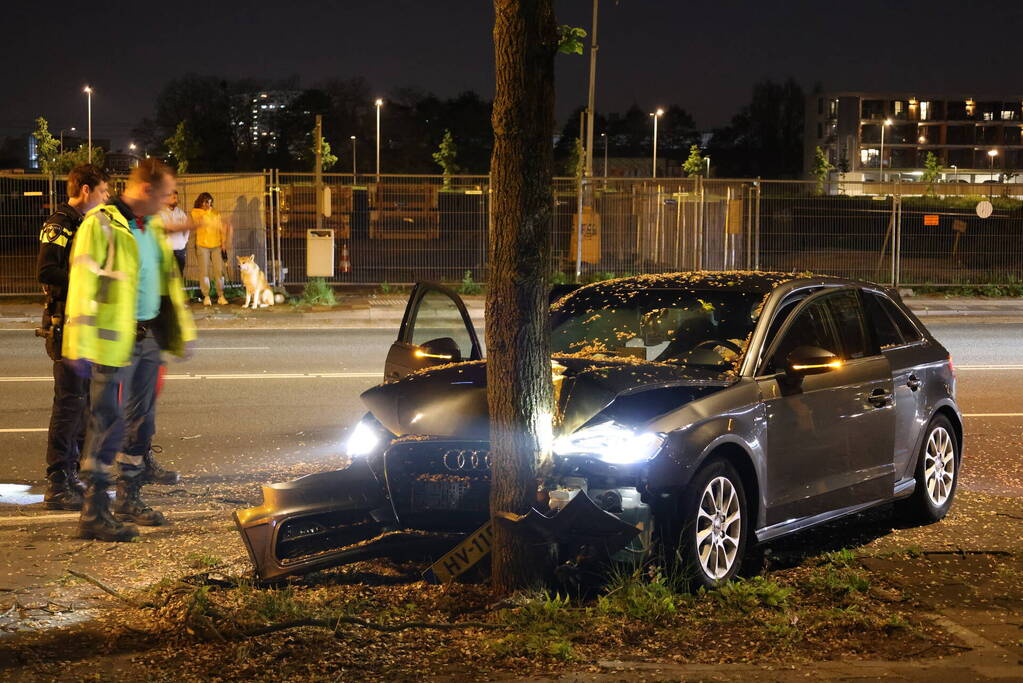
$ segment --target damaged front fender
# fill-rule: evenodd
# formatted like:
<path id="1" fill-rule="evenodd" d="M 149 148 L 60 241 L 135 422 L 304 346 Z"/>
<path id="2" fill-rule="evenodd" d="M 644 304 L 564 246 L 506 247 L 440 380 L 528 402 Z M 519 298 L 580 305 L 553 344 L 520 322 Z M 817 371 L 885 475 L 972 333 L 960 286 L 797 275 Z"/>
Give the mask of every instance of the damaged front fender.
<path id="1" fill-rule="evenodd" d="M 365 543 L 397 525 L 383 485 L 365 460 L 357 460 L 345 469 L 308 475 L 292 481 L 262 487 L 263 503 L 259 506 L 234 512 L 234 518 L 259 578 L 266 580 L 306 572 L 360 559 L 369 552 Z"/>

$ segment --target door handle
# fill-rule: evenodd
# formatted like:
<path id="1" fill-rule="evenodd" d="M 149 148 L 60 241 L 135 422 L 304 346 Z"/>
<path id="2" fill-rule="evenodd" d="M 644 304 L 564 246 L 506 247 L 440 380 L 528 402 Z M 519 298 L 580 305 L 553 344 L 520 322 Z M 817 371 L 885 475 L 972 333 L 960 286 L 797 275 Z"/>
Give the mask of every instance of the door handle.
<path id="1" fill-rule="evenodd" d="M 906 384 L 912 391 L 916 391 L 922 386 L 922 382 L 915 374 L 911 374 L 907 380 Z"/>
<path id="2" fill-rule="evenodd" d="M 876 407 L 885 407 L 889 402 L 892 396 L 892 394 L 882 389 L 875 389 L 868 397 L 868 401 Z"/>

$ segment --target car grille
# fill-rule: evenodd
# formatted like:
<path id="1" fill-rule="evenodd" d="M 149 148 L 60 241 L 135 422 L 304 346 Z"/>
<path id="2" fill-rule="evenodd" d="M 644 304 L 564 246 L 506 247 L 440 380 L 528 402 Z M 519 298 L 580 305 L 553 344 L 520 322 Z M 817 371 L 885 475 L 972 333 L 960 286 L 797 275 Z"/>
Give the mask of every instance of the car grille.
<path id="1" fill-rule="evenodd" d="M 430 530 L 473 530 L 489 518 L 490 455 L 487 442 L 422 440 L 400 442 L 390 447 L 385 455 L 386 478 L 389 492 L 396 516 L 404 526 Z"/>

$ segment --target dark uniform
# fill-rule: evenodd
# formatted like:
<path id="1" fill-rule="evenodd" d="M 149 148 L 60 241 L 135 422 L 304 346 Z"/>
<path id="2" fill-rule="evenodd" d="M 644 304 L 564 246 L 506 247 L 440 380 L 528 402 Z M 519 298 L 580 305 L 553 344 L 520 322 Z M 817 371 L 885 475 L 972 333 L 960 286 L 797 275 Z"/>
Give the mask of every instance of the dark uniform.
<path id="1" fill-rule="evenodd" d="M 46 351 L 53 361 L 54 397 L 48 435 L 46 458 L 49 486 L 44 497 L 45 507 L 57 509 L 80 509 L 85 486 L 78 479 L 79 457 L 83 445 L 87 411 L 89 381 L 78 376 L 61 361 L 61 345 L 64 323 L 64 309 L 67 295 L 73 237 L 83 218 L 76 208 L 64 203 L 45 221 L 40 234 L 40 248 L 38 256 L 38 279 L 44 286 L 46 301 L 42 327 L 36 332 L 46 340 Z"/>

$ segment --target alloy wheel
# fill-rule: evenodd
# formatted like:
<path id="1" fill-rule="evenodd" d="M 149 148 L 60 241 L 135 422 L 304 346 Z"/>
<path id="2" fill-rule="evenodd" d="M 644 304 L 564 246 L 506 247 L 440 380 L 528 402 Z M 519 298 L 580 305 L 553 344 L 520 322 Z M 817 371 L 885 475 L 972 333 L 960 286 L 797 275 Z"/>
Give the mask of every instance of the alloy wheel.
<path id="1" fill-rule="evenodd" d="M 931 503 L 936 507 L 942 506 L 948 499 L 951 494 L 955 476 L 955 451 L 953 439 L 947 430 L 939 425 L 930 432 L 924 455 L 924 482 L 927 495 Z"/>
<path id="2" fill-rule="evenodd" d="M 705 574 L 711 579 L 718 580 L 727 575 L 735 562 L 738 551 L 742 526 L 740 502 L 734 486 L 727 477 L 720 476 L 710 480 L 701 495 L 697 515 L 695 539 L 698 558 Z"/>

